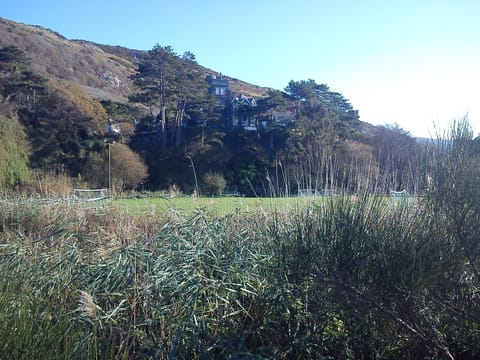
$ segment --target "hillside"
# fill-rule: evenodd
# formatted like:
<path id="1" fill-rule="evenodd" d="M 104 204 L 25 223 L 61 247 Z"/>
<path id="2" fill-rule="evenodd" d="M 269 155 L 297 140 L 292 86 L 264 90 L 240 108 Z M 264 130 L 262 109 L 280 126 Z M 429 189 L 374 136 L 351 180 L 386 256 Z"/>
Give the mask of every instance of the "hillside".
<path id="1" fill-rule="evenodd" d="M 2 68 L 0 74 L 0 121 L 8 130 L 3 137 L 9 140 L 15 136 L 15 144 L 24 144 L 19 151 L 4 141 L 3 151 L 13 159 L 20 153 L 25 167 L 43 171 L 65 172 L 73 178 L 81 178 L 90 187 L 105 187 L 107 176 L 105 170 L 110 163 L 105 142 L 114 143 L 112 164 L 115 187 L 121 190 L 133 189 L 141 182 L 143 188 L 155 190 L 173 187 L 189 193 L 200 186 L 210 194 L 221 193 L 226 189 L 248 195 L 268 195 L 272 189 L 279 194 L 296 193 L 299 188 L 327 188 L 342 187 L 349 191 L 382 191 L 387 188 L 416 190 L 419 186 L 408 170 L 416 167 L 415 144 L 403 130 L 393 127 L 377 127 L 360 121 L 358 112 L 342 94 L 330 90 L 328 85 L 309 80 L 290 81 L 284 92 L 268 93 L 268 89 L 221 74 L 230 81 L 211 83 L 214 97 L 207 94 L 206 75 L 221 75 L 175 53 L 174 49 L 160 45 L 152 47 L 152 51 L 141 51 L 117 46 L 97 44 L 86 40 L 70 40 L 52 30 L 0 19 L 0 57 Z M 3 183 L 14 186 L 27 178 L 20 169 Z M 5 175 L 13 173 L 6 166 L 20 161 L 0 161 Z M 126 180 L 123 164 L 128 164 L 128 173 L 141 176 Z M 199 178 L 191 176 L 193 162 Z M 230 95 L 238 97 L 232 102 Z"/>
<path id="2" fill-rule="evenodd" d="M 0 18 L 0 47 L 15 45 L 25 49 L 32 61 L 32 68 L 39 73 L 53 79 L 71 81 L 83 87 L 96 100 L 110 100 L 123 103 L 127 101 L 128 97 L 136 91 L 130 77 L 136 70 L 136 61 L 142 57 L 145 51 L 136 50 L 115 46 L 97 44 L 86 40 L 69 40 L 57 32 L 37 26 L 23 24 Z M 267 89 L 226 76 L 230 81 L 230 87 L 234 93 L 243 93 L 249 96 L 261 97 L 266 94 Z M 219 73 L 210 69 L 204 68 L 205 75 Z"/>

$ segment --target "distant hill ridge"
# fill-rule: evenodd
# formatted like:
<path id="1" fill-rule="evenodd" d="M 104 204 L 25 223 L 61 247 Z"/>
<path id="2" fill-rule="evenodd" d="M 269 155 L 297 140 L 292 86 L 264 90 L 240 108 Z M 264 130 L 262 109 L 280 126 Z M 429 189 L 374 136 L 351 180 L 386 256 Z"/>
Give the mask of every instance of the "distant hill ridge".
<path id="1" fill-rule="evenodd" d="M 129 49 L 124 47 L 99 44 L 86 40 L 70 40 L 55 31 L 35 25 L 28 25 L 0 18 L 0 47 L 15 45 L 25 50 L 28 54 L 32 61 L 32 68 L 39 73 L 49 78 L 72 82 L 81 85 L 95 100 L 111 100 L 116 102 L 125 103 L 136 90 L 130 77 L 136 70 L 137 62 L 147 51 Z M 261 97 L 267 93 L 268 88 L 262 87 L 223 75 L 229 79 L 232 92 L 238 94 L 242 93 L 248 96 Z M 219 75 L 216 71 L 202 67 L 206 75 L 210 74 Z"/>

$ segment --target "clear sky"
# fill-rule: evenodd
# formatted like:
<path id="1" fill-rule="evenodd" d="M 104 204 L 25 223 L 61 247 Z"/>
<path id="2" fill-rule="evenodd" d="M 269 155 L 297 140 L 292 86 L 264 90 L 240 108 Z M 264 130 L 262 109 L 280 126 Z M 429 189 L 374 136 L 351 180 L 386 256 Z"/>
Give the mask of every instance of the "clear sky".
<path id="1" fill-rule="evenodd" d="M 290 80 L 314 79 L 318 83 L 325 83 L 334 91 L 342 93 L 359 112 L 362 120 L 375 124 L 398 124 L 416 136 L 435 136 L 435 126 L 445 129 L 452 120 L 462 118 L 467 112 L 476 134 L 480 129 L 480 0 L 338 0 L 334 1 L 314 0 L 131 0 L 48 0 L 4 0 L 0 6 L 0 16 L 11 20 L 49 28 L 70 39 L 79 39 L 143 50 L 151 49 L 156 43 L 172 46 L 177 53 L 192 51 L 200 64 L 229 76 L 259 85 L 283 90 Z"/>

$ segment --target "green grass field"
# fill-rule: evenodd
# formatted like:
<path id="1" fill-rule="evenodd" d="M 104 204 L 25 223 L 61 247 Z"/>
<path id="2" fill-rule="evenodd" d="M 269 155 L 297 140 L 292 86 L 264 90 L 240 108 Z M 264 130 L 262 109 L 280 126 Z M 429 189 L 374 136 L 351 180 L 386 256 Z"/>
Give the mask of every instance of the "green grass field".
<path id="1" fill-rule="evenodd" d="M 160 197 L 142 198 L 116 199 L 111 202 L 113 206 L 131 213 L 140 215 L 160 212 L 177 211 L 183 213 L 191 213 L 197 209 L 204 209 L 215 215 L 222 216 L 230 214 L 247 213 L 259 211 L 270 211 L 274 210 L 287 211 L 293 208 L 314 202 L 322 201 L 321 198 L 300 198 L 296 197 L 282 198 L 226 197 L 204 197 L 196 198 L 183 196 L 185 197 L 165 198 Z"/>

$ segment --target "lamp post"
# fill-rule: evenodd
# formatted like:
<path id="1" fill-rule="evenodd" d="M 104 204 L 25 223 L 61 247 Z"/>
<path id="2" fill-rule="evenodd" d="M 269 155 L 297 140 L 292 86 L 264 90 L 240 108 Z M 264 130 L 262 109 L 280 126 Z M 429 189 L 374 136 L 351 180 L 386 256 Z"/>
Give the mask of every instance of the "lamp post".
<path id="1" fill-rule="evenodd" d="M 111 145 L 114 141 L 110 138 L 105 138 L 104 141 L 107 145 L 108 149 L 108 188 L 109 196 L 112 197 L 112 191 L 111 172 Z"/>
<path id="2" fill-rule="evenodd" d="M 110 199 L 112 197 L 111 186 L 111 151 L 110 146 L 111 148 L 111 142 L 106 143 L 108 144 L 108 186 Z"/>
<path id="3" fill-rule="evenodd" d="M 197 198 L 199 195 L 198 181 L 197 178 L 195 168 L 193 161 L 193 160 L 190 156 L 186 156 L 186 158 L 190 160 L 191 166 L 192 167 L 195 181 L 195 194 Z"/>

